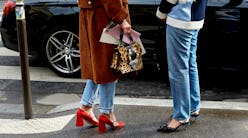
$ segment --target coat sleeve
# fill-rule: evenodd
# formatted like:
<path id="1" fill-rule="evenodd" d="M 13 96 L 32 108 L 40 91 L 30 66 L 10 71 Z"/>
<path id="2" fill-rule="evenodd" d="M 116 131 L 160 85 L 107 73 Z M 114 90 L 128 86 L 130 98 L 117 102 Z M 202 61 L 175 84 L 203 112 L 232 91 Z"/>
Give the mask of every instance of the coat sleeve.
<path id="1" fill-rule="evenodd" d="M 128 18 L 129 17 L 128 4 L 128 0 L 101 0 L 106 12 L 107 12 L 107 14 L 114 22 L 118 24 L 122 23 L 123 20 Z"/>
<path id="2" fill-rule="evenodd" d="M 178 0 L 162 0 L 158 8 L 157 9 L 156 16 L 160 19 L 164 19 L 168 16 L 167 15 L 171 10 L 176 3 L 177 5 Z"/>

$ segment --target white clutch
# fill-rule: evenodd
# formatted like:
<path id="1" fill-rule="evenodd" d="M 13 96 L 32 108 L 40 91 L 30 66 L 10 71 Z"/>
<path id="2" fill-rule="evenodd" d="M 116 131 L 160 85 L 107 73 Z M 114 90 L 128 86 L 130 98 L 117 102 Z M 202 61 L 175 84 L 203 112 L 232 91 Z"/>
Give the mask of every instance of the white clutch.
<path id="1" fill-rule="evenodd" d="M 107 33 L 107 28 L 104 28 L 101 35 L 99 42 L 110 44 L 118 45 L 120 42 L 119 40 L 115 38 L 111 35 Z"/>

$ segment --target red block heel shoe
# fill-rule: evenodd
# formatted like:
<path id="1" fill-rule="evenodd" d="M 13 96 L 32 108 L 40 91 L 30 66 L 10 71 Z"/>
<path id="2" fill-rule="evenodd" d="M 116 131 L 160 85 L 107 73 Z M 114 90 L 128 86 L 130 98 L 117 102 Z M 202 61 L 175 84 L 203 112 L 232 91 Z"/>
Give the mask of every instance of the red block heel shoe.
<path id="1" fill-rule="evenodd" d="M 88 122 L 90 124 L 94 126 L 97 126 L 99 122 L 96 120 L 95 120 L 89 115 L 84 111 L 82 109 L 78 109 L 76 113 L 76 127 L 84 126 L 84 120 Z"/>
<path id="2" fill-rule="evenodd" d="M 112 129 L 117 129 L 121 128 L 125 126 L 125 123 L 121 121 L 115 122 L 111 121 L 109 118 L 102 114 L 99 116 L 99 121 L 98 132 L 101 133 L 105 133 L 107 131 L 106 126 L 107 123 Z"/>

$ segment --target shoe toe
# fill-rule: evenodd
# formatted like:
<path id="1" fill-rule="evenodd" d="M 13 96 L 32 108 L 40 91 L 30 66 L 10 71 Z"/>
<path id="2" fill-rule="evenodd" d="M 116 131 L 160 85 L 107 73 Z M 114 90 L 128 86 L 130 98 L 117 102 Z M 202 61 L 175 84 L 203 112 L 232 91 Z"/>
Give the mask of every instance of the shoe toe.
<path id="1" fill-rule="evenodd" d="M 125 123 L 121 121 L 116 122 L 114 124 L 114 128 L 116 129 L 121 128 L 125 126 Z"/>

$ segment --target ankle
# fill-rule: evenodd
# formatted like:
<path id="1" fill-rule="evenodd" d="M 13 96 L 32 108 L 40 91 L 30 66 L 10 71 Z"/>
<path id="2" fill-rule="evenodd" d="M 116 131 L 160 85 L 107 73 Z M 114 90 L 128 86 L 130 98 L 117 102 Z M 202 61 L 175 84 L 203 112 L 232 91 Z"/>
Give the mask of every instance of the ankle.
<path id="1" fill-rule="evenodd" d="M 93 110 L 91 106 L 87 106 L 83 105 L 79 108 L 82 110 L 86 112 L 92 112 Z"/>
<path id="2" fill-rule="evenodd" d="M 175 119 L 171 119 L 168 123 L 168 125 L 167 123 L 168 127 L 172 128 L 176 128 L 182 125 L 189 123 L 189 119 L 188 119 L 181 121 Z"/>
<path id="3" fill-rule="evenodd" d="M 103 115 L 113 122 L 116 122 L 116 120 L 115 116 L 113 112 L 108 113 L 110 114 L 103 113 Z"/>
<path id="4" fill-rule="evenodd" d="M 91 117 L 95 119 L 95 116 L 93 112 L 93 108 L 89 106 L 85 106 L 83 105 L 79 108 L 82 110 Z"/>
<path id="5" fill-rule="evenodd" d="M 116 122 L 116 118 L 114 113 L 112 112 L 108 115 L 110 115 L 110 120 L 113 120 L 111 121 Z"/>
<path id="6" fill-rule="evenodd" d="M 191 115 L 199 115 L 199 110 L 198 110 L 194 112 L 191 112 Z"/>

